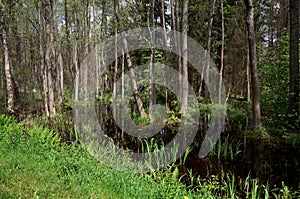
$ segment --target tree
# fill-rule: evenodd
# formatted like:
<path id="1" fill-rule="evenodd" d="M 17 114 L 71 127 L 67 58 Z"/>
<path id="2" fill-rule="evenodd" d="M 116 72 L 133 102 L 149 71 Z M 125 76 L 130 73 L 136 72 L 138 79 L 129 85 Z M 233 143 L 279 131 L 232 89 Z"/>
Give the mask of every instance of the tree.
<path id="1" fill-rule="evenodd" d="M 222 85 L 223 72 L 224 64 L 224 49 L 225 39 L 225 35 L 224 18 L 224 0 L 221 0 L 221 19 L 222 33 L 221 50 L 221 56 L 219 77 L 220 79 L 219 78 L 219 83 L 218 100 L 218 104 L 221 104 Z"/>
<path id="2" fill-rule="evenodd" d="M 149 18 L 150 18 L 148 26 L 150 35 L 151 48 L 150 63 L 150 75 L 149 73 L 150 79 L 150 90 L 149 111 L 149 115 L 151 115 L 151 111 L 155 112 L 156 98 L 155 79 L 155 55 L 154 40 L 154 36 L 152 31 L 151 28 L 154 28 L 154 12 L 155 0 L 150 0 L 150 9 Z M 164 21 L 164 16 L 162 20 L 163 26 L 165 26 Z M 153 108 L 153 110 L 150 109 Z"/>
<path id="3" fill-rule="evenodd" d="M 183 82 L 182 77 L 180 73 L 182 73 L 182 57 L 180 56 L 182 52 L 182 43 L 181 45 L 182 39 L 179 33 L 180 31 L 180 25 L 179 8 L 179 1 L 177 0 L 175 0 L 175 18 L 176 24 L 174 23 L 175 30 L 179 32 L 176 32 L 174 39 L 176 38 L 175 42 L 175 46 L 176 50 L 178 56 L 177 57 L 178 66 L 179 76 L 179 91 L 178 89 L 180 100 L 182 99 L 183 91 L 182 84 Z"/>
<path id="4" fill-rule="evenodd" d="M 133 71 L 133 66 L 130 54 L 128 51 L 128 45 L 126 37 L 124 34 L 121 35 L 122 39 L 122 44 L 125 52 L 127 52 L 126 55 L 127 64 L 129 69 L 129 74 L 131 81 L 131 86 L 133 90 L 136 103 L 140 117 L 145 117 L 146 115 L 143 107 L 143 103 L 139 95 L 139 93 L 136 81 L 134 70 Z M 119 2 L 118 0 L 114 0 L 114 7 L 115 15 L 117 22 L 120 22 L 120 7 Z M 121 31 L 123 31 L 122 24 L 121 26 Z"/>
<path id="5" fill-rule="evenodd" d="M 211 47 L 212 33 L 213 24 L 215 8 L 215 0 L 211 0 L 213 1 L 210 1 L 210 5 L 209 20 L 208 34 L 207 41 L 207 47 L 205 65 L 205 71 L 204 75 L 206 78 L 207 83 L 209 82 L 209 78 L 210 62 Z M 207 98 L 208 94 L 208 91 L 209 90 L 205 89 L 205 95 Z"/>
<path id="6" fill-rule="evenodd" d="M 7 40 L 7 33 L 6 28 L 4 24 L 3 16 L 1 16 L 0 23 L 2 31 L 2 35 L 4 52 L 4 66 L 6 82 L 7 96 L 7 112 L 10 114 L 14 113 L 14 91 L 13 80 L 11 72 L 11 67 L 10 62 L 8 45 Z"/>
<path id="7" fill-rule="evenodd" d="M 260 126 L 261 115 L 260 110 L 260 99 L 259 95 L 258 78 L 257 65 L 256 44 L 256 39 L 254 25 L 254 8 L 252 0 L 244 0 L 245 5 L 246 9 L 246 21 L 248 37 L 249 62 L 251 71 L 252 96 L 252 102 L 253 122 L 253 128 L 254 130 L 258 130 Z"/>
<path id="8" fill-rule="evenodd" d="M 52 51 L 54 60 L 52 61 L 54 62 L 53 64 L 56 68 L 56 73 L 57 79 L 56 84 L 57 82 L 58 99 L 58 103 L 62 103 L 63 99 L 64 86 L 63 81 L 64 81 L 63 68 L 63 61 L 61 51 L 61 47 L 58 36 L 58 30 L 57 26 L 56 13 L 57 7 L 56 0 L 52 0 L 52 6 L 51 4 L 52 10 L 52 25 L 53 33 L 52 31 L 54 43 L 53 53 Z"/>
<path id="9" fill-rule="evenodd" d="M 299 114 L 299 0 L 290 0 L 289 4 L 290 12 L 290 55 L 289 64 L 290 72 L 289 70 L 290 82 L 290 88 L 289 107 L 289 111 L 293 116 L 293 121 L 298 118 Z"/>
<path id="10" fill-rule="evenodd" d="M 52 29 L 53 31 L 52 25 L 53 27 L 52 20 L 53 16 L 52 13 L 52 9 L 53 9 L 49 2 L 47 2 L 41 7 L 44 9 L 45 29 L 46 38 L 45 53 L 45 68 L 46 70 L 44 74 L 47 81 L 48 91 L 48 92 L 45 97 L 47 98 L 49 107 L 49 115 L 47 116 L 53 117 L 56 113 L 55 102 L 54 93 L 53 72 L 54 67 L 53 58 L 54 60 L 53 54 L 54 50 L 53 43 L 54 43 L 53 38 L 54 40 L 53 33 Z"/>
<path id="11" fill-rule="evenodd" d="M 89 47 L 89 0 L 83 0 L 82 3 L 82 9 L 83 7 L 82 14 L 82 24 L 83 42 L 82 46 L 83 50 L 83 59 L 88 59 Z M 84 91 L 85 95 L 84 96 L 86 100 L 89 91 L 87 90 L 88 86 L 88 74 L 89 68 L 88 61 L 84 61 L 83 65 L 80 67 L 84 67 L 84 78 L 83 85 L 85 89 Z"/>
<path id="12" fill-rule="evenodd" d="M 186 113 L 187 106 L 188 102 L 188 40 L 187 42 L 188 35 L 187 37 L 188 29 L 188 12 L 189 0 L 184 0 L 183 3 L 183 12 L 182 29 L 183 33 L 182 44 L 182 57 L 183 62 L 182 67 L 182 96 L 181 101 L 182 99 L 181 109 L 184 116 Z"/>
<path id="13" fill-rule="evenodd" d="M 54 51 L 53 46 L 53 32 L 52 21 L 53 23 L 52 17 L 53 11 L 52 13 L 51 6 L 49 2 L 37 2 L 37 8 L 39 24 L 39 44 L 40 66 L 41 74 L 43 82 L 44 108 L 45 108 L 46 115 L 50 117 L 56 114 L 54 94 L 53 73 L 53 68 L 54 64 L 52 60 L 53 60 Z"/>

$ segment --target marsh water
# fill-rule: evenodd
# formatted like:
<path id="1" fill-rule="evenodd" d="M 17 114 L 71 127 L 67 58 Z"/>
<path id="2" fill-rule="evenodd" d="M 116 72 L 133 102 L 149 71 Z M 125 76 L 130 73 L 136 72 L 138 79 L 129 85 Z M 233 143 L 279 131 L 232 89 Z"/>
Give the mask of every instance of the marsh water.
<path id="1" fill-rule="evenodd" d="M 181 175 L 188 176 L 188 172 L 192 171 L 193 175 L 205 178 L 214 175 L 219 175 L 224 171 L 234 174 L 236 179 L 245 179 L 249 176 L 252 178 L 257 178 L 261 184 L 268 184 L 272 187 L 281 187 L 283 181 L 288 186 L 298 189 L 300 185 L 300 147 L 293 146 L 284 140 L 277 139 L 276 141 L 270 137 L 266 137 L 259 135 L 250 135 L 246 133 L 237 132 L 234 128 L 227 128 L 223 131 L 219 140 L 220 143 L 227 143 L 227 149 L 223 148 L 218 149 L 219 143 L 215 144 L 215 151 L 211 152 L 206 158 L 198 158 L 199 147 L 203 137 L 203 133 L 207 129 L 206 122 L 201 122 L 202 125 L 199 129 L 192 145 L 192 150 L 189 154 L 184 165 L 179 167 Z M 109 114 L 109 117 L 102 117 L 101 123 L 104 130 L 108 136 L 112 138 L 120 146 L 135 151 L 139 151 L 141 146 L 140 140 L 134 138 L 121 131 L 114 122 L 110 111 L 104 111 L 109 109 L 108 107 L 104 108 L 102 107 L 103 115 Z M 164 127 L 163 131 L 153 137 L 157 142 L 164 143 L 170 142 L 174 137 L 176 133 L 177 125 L 170 125 Z M 224 156 L 224 150 L 227 150 L 227 156 Z M 220 150 L 219 158 L 216 150 Z M 189 183 L 188 178 L 185 183 Z"/>
<path id="2" fill-rule="evenodd" d="M 216 175 L 221 174 L 222 171 L 227 171 L 233 173 L 237 179 L 241 178 L 246 179 L 249 175 L 253 178 L 258 178 L 260 182 L 274 186 L 280 187 L 283 181 L 287 185 L 296 189 L 298 189 L 300 181 L 300 161 L 299 163 L 300 152 L 299 148 L 296 148 L 285 143 L 274 144 L 267 140 L 256 137 L 239 137 L 235 139 L 236 143 L 242 143 L 241 148 L 241 152 L 233 160 L 214 157 L 214 156 L 200 159 L 193 152 L 186 163 L 187 169 L 192 169 L 193 173 L 202 177 L 206 177 L 210 175 Z"/>

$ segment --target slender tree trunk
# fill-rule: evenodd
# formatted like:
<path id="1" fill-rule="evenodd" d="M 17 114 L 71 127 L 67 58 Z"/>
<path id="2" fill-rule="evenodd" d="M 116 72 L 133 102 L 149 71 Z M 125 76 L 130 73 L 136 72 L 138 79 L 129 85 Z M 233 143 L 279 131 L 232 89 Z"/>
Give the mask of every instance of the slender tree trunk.
<path id="1" fill-rule="evenodd" d="M 218 100 L 218 104 L 221 104 L 222 85 L 223 77 L 224 61 L 224 49 L 225 39 L 225 35 L 224 18 L 224 0 L 221 0 L 221 19 L 222 33 L 221 50 L 221 59 L 219 75 L 219 83 Z"/>
<path id="2" fill-rule="evenodd" d="M 150 19 L 148 27 L 149 27 L 151 51 L 150 60 L 150 91 L 149 110 L 149 115 L 151 115 L 151 111 L 155 111 L 156 98 L 155 81 L 155 53 L 153 33 L 151 29 L 152 28 L 154 28 L 154 12 L 155 0 L 151 0 L 150 3 L 150 15 L 149 17 Z M 150 109 L 153 108 L 153 110 Z M 163 25 L 164 27 L 164 24 Z"/>
<path id="3" fill-rule="evenodd" d="M 73 50 L 73 61 L 75 77 L 74 94 L 74 99 L 76 100 L 80 99 L 78 98 L 79 92 L 78 94 L 79 90 L 79 74 L 78 57 L 78 45 L 76 41 L 75 42 Z"/>
<path id="4" fill-rule="evenodd" d="M 166 48 L 167 50 L 167 34 L 166 27 L 165 10 L 165 0 L 161 0 L 161 10 L 162 8 L 161 14 L 161 18 L 162 18 L 161 22 L 163 30 L 163 46 L 165 50 L 164 51 L 164 59 L 166 60 L 168 50 L 167 52 Z M 152 25 L 154 28 L 154 9 L 155 3 L 154 3 L 155 1 L 153 0 L 153 10 L 151 11 L 153 16 L 153 25 Z"/>
<path id="5" fill-rule="evenodd" d="M 107 20 L 106 11 L 107 9 L 106 0 L 102 0 L 102 10 L 101 27 L 101 39 L 102 41 L 106 38 L 107 34 Z M 99 76 L 99 81 L 100 81 L 99 85 L 100 85 L 99 91 L 99 95 L 101 96 L 104 95 L 105 90 L 104 92 L 105 87 L 104 84 L 105 84 L 103 76 Z M 105 66 L 106 64 L 106 55 L 107 55 L 105 51 L 101 51 L 101 56 L 99 66 Z M 107 45 L 104 43 L 103 49 L 105 49 L 105 45 Z M 100 67 L 99 69 L 99 75 L 100 73 Z"/>
<path id="6" fill-rule="evenodd" d="M 51 21 L 49 13 L 49 6 L 48 6 L 45 11 L 46 25 L 46 44 L 45 49 L 46 47 L 45 60 L 45 69 L 46 69 L 45 73 L 47 81 L 48 91 L 47 95 L 48 99 L 49 107 L 49 116 L 51 117 L 55 115 L 56 113 L 55 107 L 54 90 L 52 74 L 52 62 L 51 57 L 53 37 L 51 29 Z"/>
<path id="7" fill-rule="evenodd" d="M 261 115 L 260 110 L 260 99 L 259 95 L 258 78 L 257 66 L 256 47 L 255 31 L 254 26 L 254 9 L 252 0 L 244 0 L 244 1 L 246 8 L 246 21 L 248 36 L 249 59 L 251 73 L 252 95 L 252 102 L 253 122 L 253 128 L 254 130 L 258 130 L 260 126 Z"/>
<path id="8" fill-rule="evenodd" d="M 177 30 L 176 26 L 175 11 L 175 3 L 174 1 L 176 0 L 170 0 L 171 10 L 171 29 L 175 31 Z M 173 40 L 174 46 L 176 50 L 177 53 L 177 35 L 174 31 Z"/>
<path id="9" fill-rule="evenodd" d="M 71 48 L 70 31 L 70 24 L 68 4 L 68 0 L 64 0 L 64 9 L 65 25 L 66 43 L 67 56 L 66 57 L 66 65 L 69 71 L 71 78 L 72 85 L 74 85 L 74 79 L 75 81 L 74 72 L 72 69 L 72 62 L 71 64 L 72 57 L 72 53 L 73 53 Z"/>
<path id="10" fill-rule="evenodd" d="M 113 108 L 114 113 L 114 117 L 120 117 L 117 114 L 116 107 L 117 99 L 117 88 L 118 72 L 118 47 L 117 40 L 118 40 L 117 36 L 115 36 L 115 64 L 114 69 L 113 86 L 113 102 L 114 110 Z M 118 142 L 118 129 L 116 123 L 115 124 L 115 138 Z M 117 35 L 117 29 L 116 27 L 115 34 L 116 35 Z"/>
<path id="11" fill-rule="evenodd" d="M 177 50 L 177 59 L 178 63 L 179 79 L 179 91 L 178 89 L 179 96 L 179 100 L 182 100 L 183 95 L 183 91 L 182 86 L 183 88 L 182 81 L 183 83 L 182 78 L 182 57 L 180 56 L 182 52 L 181 43 L 182 42 L 181 37 L 179 34 L 179 33 L 176 34 L 177 40 L 177 46 L 176 44 Z M 180 25 L 179 8 L 179 0 L 175 0 L 176 18 L 176 31 L 180 32 Z"/>
<path id="12" fill-rule="evenodd" d="M 208 31 L 207 44 L 207 48 L 205 62 L 205 66 L 203 69 L 203 71 L 201 77 L 201 83 L 200 90 L 201 90 L 204 76 L 205 78 L 206 83 L 210 82 L 209 81 L 209 76 L 210 64 L 210 60 L 211 42 L 211 38 L 213 23 L 213 18 L 215 6 L 215 0 L 211 0 L 210 3 L 210 9 L 209 22 Z M 208 97 L 208 91 L 206 88 L 204 91 L 204 96 L 207 97 Z M 198 93 L 201 94 L 201 91 Z"/>
<path id="13" fill-rule="evenodd" d="M 39 23 L 39 53 L 40 65 L 41 73 L 43 88 L 44 110 L 45 108 L 46 115 L 49 116 L 49 112 L 48 95 L 48 86 L 47 75 L 47 71 L 45 63 L 45 59 L 44 48 L 43 43 L 45 46 L 45 41 L 44 36 L 45 38 L 44 29 L 44 21 L 42 18 L 43 8 L 42 2 L 39 1 L 37 4 L 38 13 Z"/>
<path id="14" fill-rule="evenodd" d="M 247 52 L 246 61 L 246 71 L 247 75 L 246 73 L 247 77 L 247 102 L 250 102 L 251 100 L 251 82 L 250 75 L 251 77 L 250 73 L 249 58 L 249 51 Z M 247 45 L 248 47 L 248 43 L 247 41 Z"/>
<path id="15" fill-rule="evenodd" d="M 48 101 L 49 112 L 48 116 L 51 117 L 55 115 L 56 113 L 55 106 L 54 89 L 53 78 L 52 76 L 54 63 L 52 61 L 53 57 L 52 57 L 54 49 L 53 48 L 54 39 L 53 32 L 52 23 L 52 19 L 51 4 L 47 2 L 41 6 L 44 12 L 45 24 L 45 35 L 46 39 L 45 46 L 45 68 L 44 66 L 45 72 L 44 70 L 45 79 L 47 82 L 47 90 L 46 97 Z"/>
<path id="16" fill-rule="evenodd" d="M 290 81 L 290 91 L 291 95 L 289 99 L 289 110 L 292 115 L 292 120 L 295 121 L 300 116 L 299 109 L 299 0 L 290 0 L 289 4 L 290 10 L 290 58 L 289 62 L 290 62 L 289 66 L 290 70 L 289 69 Z"/>
<path id="17" fill-rule="evenodd" d="M 125 57 L 123 47 L 122 50 L 122 68 L 121 85 L 121 100 L 124 101 L 125 95 L 125 75 L 124 77 L 125 73 Z M 123 142 L 124 138 L 124 129 L 125 123 L 124 116 L 124 112 L 122 111 L 121 115 L 122 125 L 121 132 L 122 130 L 121 135 L 121 139 Z M 123 106 L 122 109 L 124 108 Z"/>
<path id="18" fill-rule="evenodd" d="M 88 88 L 88 75 L 89 67 L 88 63 L 90 63 L 86 60 L 89 52 L 89 27 L 88 23 L 89 19 L 89 0 L 83 0 L 82 3 L 83 9 L 82 18 L 83 28 L 82 26 L 83 32 L 83 59 L 85 59 L 85 61 L 82 66 L 83 68 L 84 66 L 84 79 L 83 83 L 85 94 L 84 96 L 86 100 L 88 96 L 87 96 L 89 91 L 87 90 Z"/>
<path id="19" fill-rule="evenodd" d="M 182 76 L 182 101 L 181 108 L 183 115 L 185 115 L 187 110 L 188 98 L 188 45 L 187 41 L 188 25 L 188 12 L 189 0 L 184 0 L 183 3 L 183 15 L 182 28 L 183 32 L 182 45 L 182 52 L 183 62 L 182 67 L 183 71 Z"/>
<path id="20" fill-rule="evenodd" d="M 75 39 L 73 47 L 72 64 L 73 62 L 73 71 L 75 79 L 74 92 L 74 98 L 75 100 L 79 100 L 79 70 L 78 53 L 78 42 L 80 39 L 79 32 L 80 34 L 80 29 L 79 18 L 77 14 L 77 8 L 75 8 L 74 12 L 73 10 L 74 16 L 75 30 L 74 35 L 75 33 Z"/>
<path id="21" fill-rule="evenodd" d="M 178 53 L 178 36 L 177 32 L 175 32 L 177 29 L 177 27 L 175 15 L 176 6 L 175 4 L 175 0 L 170 0 L 171 12 L 171 30 L 173 30 L 173 35 L 172 42 L 173 46 L 171 46 L 171 48 L 175 48 L 176 52 Z M 179 78 L 178 92 L 179 100 L 180 100 L 182 94 L 181 91 L 181 74 L 180 76 L 181 71 L 181 67 L 179 67 L 179 61 L 178 61 L 179 55 L 178 55 L 174 58 L 176 58 L 178 62 L 178 69 L 179 74 L 178 78 Z M 165 92 L 165 103 L 167 110 L 167 114 L 169 110 L 168 107 L 168 100 L 167 102 L 168 96 L 168 90 L 166 87 Z"/>
<path id="22" fill-rule="evenodd" d="M 55 66 L 57 73 L 57 82 L 56 80 L 57 85 L 58 97 L 58 102 L 61 103 L 62 103 L 63 99 L 64 86 L 63 82 L 64 78 L 63 73 L 63 61 L 61 51 L 61 46 L 59 41 L 57 24 L 56 15 L 56 0 L 52 0 L 52 24 L 54 44 L 53 52 L 55 60 L 54 59 Z"/>
<path id="23" fill-rule="evenodd" d="M 133 90 L 135 99 L 140 117 L 145 117 L 146 115 L 143 107 L 143 103 L 141 99 L 140 98 L 138 89 L 137 84 L 135 79 L 135 75 L 133 70 L 133 66 L 130 55 L 128 51 L 128 46 L 126 37 L 123 33 L 122 36 L 122 42 L 124 50 L 126 52 L 126 59 L 129 70 L 129 74 L 131 81 L 131 86 Z M 119 6 L 119 2 L 118 0 L 114 0 L 115 14 L 115 16 L 117 20 L 117 22 L 120 22 L 120 16 L 119 12 L 120 12 Z M 121 32 L 122 30 L 124 28 L 121 28 Z"/>
<path id="24" fill-rule="evenodd" d="M 8 46 L 7 41 L 7 33 L 4 26 L 2 26 L 2 36 L 3 40 L 4 56 L 4 66 L 6 82 L 7 96 L 7 113 L 10 114 L 14 113 L 14 91 L 13 80 L 11 72 L 11 68 L 9 54 Z M 2 20 L 0 20 L 1 24 L 2 22 Z"/>

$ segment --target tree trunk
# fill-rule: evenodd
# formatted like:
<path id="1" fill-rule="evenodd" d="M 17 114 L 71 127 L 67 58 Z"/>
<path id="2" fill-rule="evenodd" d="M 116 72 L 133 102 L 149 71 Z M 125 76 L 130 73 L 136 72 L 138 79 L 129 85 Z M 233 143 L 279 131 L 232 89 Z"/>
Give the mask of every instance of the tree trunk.
<path id="1" fill-rule="evenodd" d="M 48 116 L 51 117 L 55 115 L 56 114 L 55 105 L 54 90 L 52 73 L 53 67 L 53 63 L 51 59 L 53 59 L 52 55 L 54 50 L 53 47 L 53 42 L 54 38 L 51 23 L 52 21 L 51 16 L 51 7 L 50 3 L 45 2 L 47 3 L 41 6 L 44 12 L 45 24 L 45 34 L 46 38 L 45 47 L 45 62 L 44 73 L 43 73 L 45 77 L 44 78 L 47 83 L 47 89 L 45 93 L 47 95 L 45 96 L 48 102 L 49 112 Z"/>
<path id="2" fill-rule="evenodd" d="M 179 91 L 178 89 L 179 96 L 179 100 L 182 100 L 183 95 L 182 84 L 182 77 L 181 72 L 182 74 L 182 57 L 180 56 L 182 51 L 181 46 L 181 41 L 182 43 L 181 37 L 179 33 L 177 33 L 176 36 L 177 38 L 176 43 L 176 51 L 178 56 L 177 57 L 178 64 L 179 80 Z M 179 0 L 175 0 L 176 18 L 176 31 L 180 32 L 180 25 L 179 8 Z"/>
<path id="3" fill-rule="evenodd" d="M 258 78 L 257 67 L 256 46 L 255 32 L 254 25 L 254 9 L 252 0 L 244 0 L 244 1 L 246 8 L 246 21 L 248 36 L 249 59 L 249 61 L 251 72 L 252 95 L 252 102 L 253 122 L 253 128 L 255 131 L 259 129 L 260 125 L 261 116 L 260 109 L 260 99 L 259 95 Z"/>
<path id="4" fill-rule="evenodd" d="M 72 57 L 72 53 L 70 37 L 70 28 L 69 15 L 68 4 L 68 0 L 64 0 L 64 11 L 65 25 L 66 43 L 67 56 L 66 57 L 66 65 L 69 71 L 70 77 L 68 78 L 71 78 L 72 85 L 74 85 L 74 79 L 75 81 L 74 73 L 72 69 L 72 62 L 71 64 Z"/>
<path id="5" fill-rule="evenodd" d="M 215 0 L 211 0 L 213 1 L 210 1 L 210 7 L 209 22 L 208 31 L 207 44 L 207 48 L 205 60 L 205 66 L 203 69 L 201 77 L 201 83 L 200 90 L 201 90 L 203 82 L 203 79 L 205 79 L 206 83 L 205 81 L 206 85 L 209 81 L 209 76 L 210 64 L 210 60 L 211 42 L 211 38 L 213 22 L 213 18 L 215 6 Z M 207 97 L 208 97 L 208 91 L 206 88 L 204 91 L 204 96 Z M 201 94 L 201 91 L 198 93 Z"/>
<path id="6" fill-rule="evenodd" d="M 183 71 L 182 76 L 182 102 L 181 106 L 182 114 L 185 115 L 186 113 L 187 106 L 188 102 L 188 45 L 187 41 L 188 25 L 188 12 L 189 0 L 184 0 L 183 5 L 183 15 L 182 28 L 183 32 L 182 45 L 182 52 L 183 62 L 182 67 Z"/>
<path id="7" fill-rule="evenodd" d="M 54 46 L 55 46 L 53 49 L 54 61 L 57 73 L 57 82 L 56 80 L 57 85 L 58 97 L 58 102 L 62 104 L 63 98 L 64 87 L 63 82 L 64 78 L 63 73 L 63 63 L 61 51 L 61 47 L 58 36 L 58 31 L 56 17 L 56 0 L 52 0 L 52 23 Z"/>
<path id="8" fill-rule="evenodd" d="M 162 8 L 161 15 L 161 19 L 162 17 L 161 23 L 163 30 L 163 46 L 165 50 L 163 52 L 165 61 L 166 59 L 168 50 L 167 52 L 167 34 L 166 27 L 165 10 L 165 0 L 161 0 L 161 10 Z M 153 24 L 152 22 L 152 27 L 154 27 L 154 9 L 155 3 L 154 3 L 155 1 L 153 0 L 153 10 L 150 12 L 152 12 L 153 20 L 152 18 Z"/>
<path id="9" fill-rule="evenodd" d="M 89 0 L 83 0 L 82 2 L 83 10 L 82 14 L 82 18 L 83 28 L 82 26 L 83 32 L 83 59 L 86 59 L 88 59 L 87 58 L 89 51 L 89 23 L 88 25 L 89 17 Z M 88 97 L 88 75 L 89 67 L 88 63 L 90 63 L 86 60 L 85 60 L 82 66 L 83 68 L 84 66 L 84 79 L 83 83 L 84 89 L 84 95 L 85 101 Z"/>
<path id="10" fill-rule="evenodd" d="M 41 1 L 40 0 L 37 4 L 38 13 L 39 23 L 39 51 L 40 67 L 42 80 L 43 88 L 44 107 L 44 109 L 46 113 L 47 116 L 49 116 L 48 94 L 48 87 L 47 74 L 47 70 L 45 64 L 45 59 L 44 48 L 43 43 L 45 46 L 45 42 L 44 37 L 45 37 L 44 32 L 44 21 L 42 20 L 43 6 Z"/>
<path id="11" fill-rule="evenodd" d="M 79 20 L 77 14 L 77 10 L 75 10 L 74 13 L 75 33 L 74 31 L 75 37 L 75 39 L 73 47 L 72 64 L 73 62 L 73 71 L 75 79 L 74 92 L 74 100 L 78 100 L 79 98 L 79 71 L 78 54 L 78 40 L 80 39 L 79 36 Z"/>
<path id="12" fill-rule="evenodd" d="M 107 10 L 106 0 L 102 0 L 102 9 L 101 26 L 101 32 L 100 37 L 101 35 L 101 40 L 104 41 L 104 40 L 107 36 L 107 18 L 106 14 Z M 105 84 L 103 76 L 100 76 L 100 68 L 98 68 L 99 72 L 99 88 L 100 86 L 99 90 L 99 94 L 100 96 L 104 95 L 105 89 Z M 101 56 L 99 66 L 106 66 L 106 57 L 107 55 L 105 51 L 101 51 Z M 107 48 L 106 47 L 106 44 L 104 43 L 103 49 Z"/>
<path id="13" fill-rule="evenodd" d="M 133 90 L 135 99 L 140 117 L 145 117 L 146 115 L 143 107 L 143 103 L 141 99 L 140 98 L 138 89 L 137 84 L 135 79 L 135 75 L 133 70 L 133 66 L 130 55 L 128 51 L 128 46 L 126 37 L 123 33 L 121 36 L 122 37 L 122 41 L 123 47 L 125 52 L 127 52 L 126 55 L 127 64 L 129 69 L 129 74 L 131 81 L 131 86 Z M 120 15 L 119 2 L 118 0 L 114 0 L 115 18 L 116 16 L 117 22 L 120 22 Z M 123 29 L 121 26 L 121 31 L 123 31 Z"/>
<path id="14" fill-rule="evenodd" d="M 174 31 L 178 30 L 177 29 L 175 15 L 175 3 L 174 1 L 176 0 L 170 0 L 171 12 L 171 29 Z M 177 52 L 178 52 L 177 49 L 177 44 L 178 42 L 177 37 L 177 33 L 173 32 L 172 44 L 173 44 L 176 51 Z"/>
<path id="15" fill-rule="evenodd" d="M 149 19 L 150 17 L 149 26 L 148 24 L 149 29 L 151 46 L 150 65 L 150 75 L 149 73 L 150 79 L 150 91 L 149 110 L 149 114 L 150 116 L 152 111 L 156 112 L 155 111 L 156 99 L 155 80 L 155 53 L 154 42 L 153 33 L 151 29 L 152 28 L 154 28 L 154 12 L 155 0 L 151 0 L 150 3 L 150 14 Z M 164 19 L 163 20 L 164 22 Z M 164 24 L 163 25 L 164 27 Z"/>
<path id="16" fill-rule="evenodd" d="M 114 114 L 113 112 L 114 117 L 120 117 L 117 114 L 116 104 L 117 102 L 117 98 L 116 100 L 117 94 L 117 89 L 118 73 L 118 47 L 117 40 L 118 40 L 117 36 L 115 36 L 115 64 L 114 69 L 113 86 L 113 108 Z M 118 140 L 118 129 L 116 123 L 115 124 L 115 139 Z M 115 35 L 118 35 L 117 34 L 117 28 L 115 31 Z"/>
<path id="17" fill-rule="evenodd" d="M 6 82 L 7 96 L 7 113 L 10 114 L 14 113 L 14 89 L 12 76 L 11 72 L 11 68 L 9 54 L 8 46 L 7 41 L 7 33 L 4 26 L 2 26 L 2 36 L 3 40 L 4 56 L 4 65 Z M 0 20 L 1 24 L 2 22 L 2 20 Z"/>
<path id="18" fill-rule="evenodd" d="M 299 0 L 290 0 L 289 4 L 290 10 L 290 58 L 289 62 L 290 62 L 289 66 L 290 84 L 290 93 L 291 95 L 289 99 L 289 112 L 293 115 L 292 117 L 293 123 L 298 118 L 300 114 L 299 113 Z"/>
<path id="19" fill-rule="evenodd" d="M 125 98 L 125 77 L 124 79 L 125 75 L 125 57 L 123 47 L 122 50 L 122 66 L 120 67 L 122 67 L 121 71 L 122 69 L 121 75 L 122 73 L 121 80 L 121 100 L 123 101 Z M 124 129 L 125 123 L 124 116 L 124 112 L 122 112 L 121 115 L 122 126 L 121 131 L 121 139 L 123 142 L 124 138 Z M 124 108 L 123 106 L 122 108 Z"/>
<path id="20" fill-rule="evenodd" d="M 222 33 L 221 50 L 221 56 L 220 60 L 221 59 L 219 75 L 219 83 L 218 100 L 218 104 L 221 104 L 222 85 L 223 76 L 224 60 L 224 51 L 225 35 L 224 18 L 224 0 L 221 0 L 221 19 Z"/>
<path id="21" fill-rule="evenodd" d="M 51 28 L 50 19 L 47 17 L 51 17 L 50 16 L 46 14 L 46 46 L 45 61 L 46 65 L 45 66 L 46 70 L 44 75 L 46 75 L 48 89 L 47 98 L 48 96 L 49 110 L 49 115 L 47 115 L 51 117 L 54 116 L 56 113 L 55 107 L 54 90 L 52 74 L 52 63 L 51 58 L 52 46 L 53 36 L 51 32 Z M 50 10 L 48 10 L 44 13 L 46 13 Z"/>
<path id="22" fill-rule="evenodd" d="M 247 52 L 246 61 L 246 68 L 247 66 L 246 71 L 247 75 L 246 73 L 247 79 L 247 102 L 250 102 L 251 100 L 251 86 L 250 73 L 249 58 L 249 52 Z"/>

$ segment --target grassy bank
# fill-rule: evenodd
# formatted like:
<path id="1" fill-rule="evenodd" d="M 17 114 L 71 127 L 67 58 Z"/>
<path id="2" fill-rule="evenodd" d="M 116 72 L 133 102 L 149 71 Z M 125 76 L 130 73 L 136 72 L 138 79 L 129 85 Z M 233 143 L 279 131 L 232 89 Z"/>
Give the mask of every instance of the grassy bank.
<path id="1" fill-rule="evenodd" d="M 235 182 L 234 176 L 224 175 L 223 178 L 213 176 L 209 179 L 193 179 L 193 186 L 188 188 L 178 180 L 179 175 L 174 175 L 174 170 L 152 173 L 143 175 L 125 172 L 117 171 L 107 167 L 96 160 L 80 145 L 68 145 L 61 142 L 60 136 L 47 129 L 35 126 L 31 127 L 25 127 L 17 123 L 12 119 L 6 116 L 0 116 L 0 198 L 114 198 L 180 198 L 184 199 L 193 198 L 268 198 L 272 196 L 275 198 L 292 198 L 297 193 L 293 193 L 285 186 L 276 190 L 268 190 L 268 186 L 259 185 L 258 181 L 249 179 L 243 182 L 245 184 L 239 186 L 244 188 L 238 191 Z"/>
<path id="2" fill-rule="evenodd" d="M 5 116 L 1 116 L 0 123 L 0 198 L 100 198 L 183 198 L 186 196 L 189 198 L 194 198 L 206 195 L 209 196 L 208 192 L 201 194 L 194 195 L 191 191 L 187 191 L 184 185 L 178 182 L 163 183 L 157 183 L 149 176 L 142 177 L 137 174 L 117 171 L 113 170 L 102 165 L 85 152 L 80 146 L 62 145 L 58 136 L 53 136 L 53 132 L 49 130 L 36 127 L 24 130 L 21 126 Z"/>

